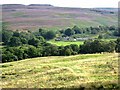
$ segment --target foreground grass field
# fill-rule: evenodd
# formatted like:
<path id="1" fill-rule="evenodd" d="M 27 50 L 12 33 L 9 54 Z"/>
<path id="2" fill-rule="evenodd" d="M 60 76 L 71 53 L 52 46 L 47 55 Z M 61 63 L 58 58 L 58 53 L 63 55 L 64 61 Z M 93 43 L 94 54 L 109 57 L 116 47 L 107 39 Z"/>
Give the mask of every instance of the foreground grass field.
<path id="1" fill-rule="evenodd" d="M 118 75 L 117 77 L 118 71 L 118 54 L 116 53 L 106 53 L 102 54 L 92 54 L 69 56 L 60 56 L 44 57 L 28 59 L 20 61 L 13 62 L 1 64 L 3 66 L 0 68 L 2 71 L 2 87 L 5 88 L 66 88 L 71 88 L 75 87 L 76 88 L 85 87 L 89 88 L 89 86 L 94 87 L 113 87 L 113 88 L 117 85 Z M 112 83 L 114 84 L 109 84 Z"/>

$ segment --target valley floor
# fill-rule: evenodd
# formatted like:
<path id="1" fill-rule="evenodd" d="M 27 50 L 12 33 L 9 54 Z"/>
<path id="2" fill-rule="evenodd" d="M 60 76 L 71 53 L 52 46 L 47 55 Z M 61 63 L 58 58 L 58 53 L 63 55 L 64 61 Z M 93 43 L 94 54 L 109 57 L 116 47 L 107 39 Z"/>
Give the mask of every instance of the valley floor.
<path id="1" fill-rule="evenodd" d="M 2 69 L 2 84 L 1 84 L 3 88 L 66 88 L 64 87 L 68 88 L 75 87 L 75 88 L 82 87 L 89 87 L 88 85 L 92 83 L 99 83 L 95 85 L 91 85 L 94 87 L 99 87 L 102 83 L 116 83 L 117 85 L 118 75 L 118 54 L 116 53 L 105 53 L 103 54 L 84 54 L 72 56 L 59 56 L 43 57 L 33 58 L 19 61 L 1 64 L 2 66 L 0 69 L 1 71 Z M 102 85 L 106 88 L 106 84 Z"/>

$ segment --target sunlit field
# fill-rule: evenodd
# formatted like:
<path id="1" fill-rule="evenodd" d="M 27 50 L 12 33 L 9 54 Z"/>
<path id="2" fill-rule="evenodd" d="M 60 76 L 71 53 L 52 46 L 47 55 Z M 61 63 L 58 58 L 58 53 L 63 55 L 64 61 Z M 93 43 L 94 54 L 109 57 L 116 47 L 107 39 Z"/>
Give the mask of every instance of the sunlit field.
<path id="1" fill-rule="evenodd" d="M 75 44 L 80 45 L 84 43 L 84 41 L 74 41 L 76 42 L 72 41 L 74 42 L 68 41 L 48 41 L 49 43 L 59 46 L 67 46 L 65 45 Z"/>
<path id="2" fill-rule="evenodd" d="M 106 53 L 102 54 L 87 54 L 71 56 L 57 56 L 45 57 L 41 57 L 29 59 L 13 62 L 1 64 L 3 66 L 0 68 L 2 71 L 2 87 L 5 88 L 72 88 L 70 87 L 75 88 L 88 87 L 86 88 L 92 87 L 97 88 L 101 87 L 108 88 L 115 88 L 117 87 L 118 73 L 118 54 L 116 53 Z"/>

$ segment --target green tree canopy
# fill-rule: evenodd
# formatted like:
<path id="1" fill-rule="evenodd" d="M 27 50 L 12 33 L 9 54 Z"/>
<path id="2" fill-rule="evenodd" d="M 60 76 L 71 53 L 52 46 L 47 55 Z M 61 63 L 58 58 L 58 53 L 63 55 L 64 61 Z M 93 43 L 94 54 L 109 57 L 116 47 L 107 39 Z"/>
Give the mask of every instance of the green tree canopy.
<path id="1" fill-rule="evenodd" d="M 64 33 L 66 34 L 64 35 L 70 36 L 75 34 L 74 30 L 73 30 L 69 28 L 67 29 L 66 29 Z"/>

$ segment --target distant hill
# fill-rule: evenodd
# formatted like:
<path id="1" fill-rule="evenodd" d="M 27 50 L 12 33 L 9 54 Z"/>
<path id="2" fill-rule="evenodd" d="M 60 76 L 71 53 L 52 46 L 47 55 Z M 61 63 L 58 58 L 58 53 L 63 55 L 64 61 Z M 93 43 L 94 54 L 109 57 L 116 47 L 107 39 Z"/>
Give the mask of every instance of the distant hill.
<path id="1" fill-rule="evenodd" d="M 25 5 L 21 4 L 3 4 L 2 7 L 4 9 L 14 9 L 25 8 Z"/>
<path id="2" fill-rule="evenodd" d="M 54 30 L 63 29 L 69 27 L 74 27 L 72 26 L 76 25 L 80 27 L 98 26 L 101 25 L 117 25 L 117 14 L 118 12 L 116 8 L 75 8 L 57 7 L 53 6 L 49 4 L 32 4 L 28 5 L 16 4 L 4 4 L 2 5 L 3 11 L 2 10 L 3 18 L 3 22 L 8 22 L 9 28 L 9 29 L 16 30 L 27 30 L 25 29 L 34 30 L 38 30 L 38 28 L 43 27 L 41 28 L 52 29 L 56 29 Z"/>
<path id="3" fill-rule="evenodd" d="M 30 6 L 53 6 L 49 4 L 29 4 L 31 5 L 27 5 Z"/>

